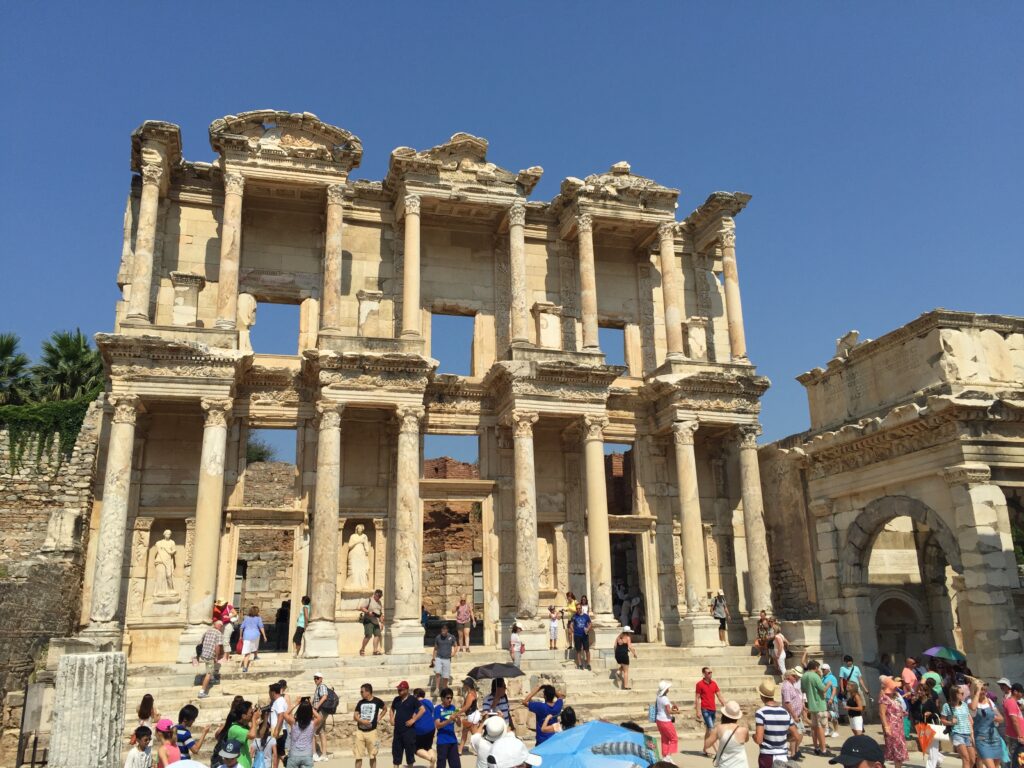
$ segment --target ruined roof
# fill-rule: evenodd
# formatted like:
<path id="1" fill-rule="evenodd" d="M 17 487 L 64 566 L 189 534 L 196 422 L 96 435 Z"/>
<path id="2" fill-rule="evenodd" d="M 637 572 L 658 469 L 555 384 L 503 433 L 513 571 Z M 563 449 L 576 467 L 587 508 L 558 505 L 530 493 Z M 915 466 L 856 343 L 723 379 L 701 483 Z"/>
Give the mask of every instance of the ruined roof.
<path id="1" fill-rule="evenodd" d="M 163 145 L 166 149 L 168 165 L 171 169 L 175 169 L 182 164 L 182 150 L 180 129 L 178 125 L 166 121 L 146 120 L 131 134 L 131 169 L 136 172 L 140 171 L 143 164 L 142 151 L 144 141 L 154 141 Z"/>
<path id="2" fill-rule="evenodd" d="M 210 124 L 209 133 L 211 147 L 219 153 L 234 152 L 248 155 L 325 161 L 341 166 L 346 172 L 360 165 L 363 150 L 361 140 L 349 131 L 322 121 L 312 113 L 295 113 L 266 109 L 250 111 L 217 119 Z"/>
<path id="3" fill-rule="evenodd" d="M 741 192 L 729 192 L 719 191 L 713 193 L 681 223 L 681 227 L 685 230 L 697 232 L 719 217 L 734 217 L 744 208 L 751 198 L 749 194 Z"/>

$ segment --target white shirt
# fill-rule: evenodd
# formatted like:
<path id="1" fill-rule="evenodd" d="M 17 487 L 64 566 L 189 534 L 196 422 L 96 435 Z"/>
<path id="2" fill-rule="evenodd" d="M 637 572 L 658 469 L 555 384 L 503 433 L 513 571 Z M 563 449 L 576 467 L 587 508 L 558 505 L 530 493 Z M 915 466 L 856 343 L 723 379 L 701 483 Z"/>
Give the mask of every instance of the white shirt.
<path id="1" fill-rule="evenodd" d="M 493 743 L 484 737 L 484 733 L 475 733 L 470 738 L 470 742 L 473 749 L 477 755 L 476 768 L 488 768 L 487 759 L 493 747 Z"/>
<path id="2" fill-rule="evenodd" d="M 285 697 L 281 695 L 271 704 L 270 721 L 271 733 L 277 726 L 278 718 L 282 715 L 287 712 L 288 708 Z M 283 723 L 281 731 L 282 734 L 288 730 L 287 723 Z"/>
<path id="3" fill-rule="evenodd" d="M 663 722 L 670 722 L 672 718 L 670 712 L 672 704 L 667 695 L 657 696 L 656 703 L 656 720 Z"/>

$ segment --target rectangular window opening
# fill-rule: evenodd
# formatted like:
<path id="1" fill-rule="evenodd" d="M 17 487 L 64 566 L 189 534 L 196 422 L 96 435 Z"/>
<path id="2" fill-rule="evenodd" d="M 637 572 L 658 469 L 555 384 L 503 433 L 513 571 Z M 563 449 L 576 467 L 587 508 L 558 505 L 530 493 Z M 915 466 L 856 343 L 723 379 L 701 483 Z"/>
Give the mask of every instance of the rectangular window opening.
<path id="1" fill-rule="evenodd" d="M 424 479 L 479 479 L 479 435 L 424 435 L 424 458 L 422 475 Z"/>
<path id="2" fill-rule="evenodd" d="M 625 347 L 625 330 L 621 327 L 603 326 L 599 326 L 599 343 L 601 350 L 605 355 L 606 365 L 626 366 Z"/>
<path id="3" fill-rule="evenodd" d="M 243 505 L 269 508 L 294 506 L 297 493 L 297 469 L 296 465 L 297 429 L 250 428 L 245 448 L 246 454 L 243 501 Z"/>
<path id="4" fill-rule="evenodd" d="M 604 442 L 606 491 L 609 515 L 628 515 L 633 513 L 634 465 L 634 454 L 632 444 Z"/>
<path id="5" fill-rule="evenodd" d="M 300 308 L 299 304 L 266 302 L 257 302 L 254 324 L 248 328 L 250 343 L 253 351 L 259 354 L 296 355 L 298 350 L 300 325 Z M 239 330 L 245 331 L 244 327 Z"/>
<path id="6" fill-rule="evenodd" d="M 469 376 L 473 375 L 474 315 L 457 315 L 434 313 L 431 317 L 431 356 L 440 362 L 436 373 Z"/>

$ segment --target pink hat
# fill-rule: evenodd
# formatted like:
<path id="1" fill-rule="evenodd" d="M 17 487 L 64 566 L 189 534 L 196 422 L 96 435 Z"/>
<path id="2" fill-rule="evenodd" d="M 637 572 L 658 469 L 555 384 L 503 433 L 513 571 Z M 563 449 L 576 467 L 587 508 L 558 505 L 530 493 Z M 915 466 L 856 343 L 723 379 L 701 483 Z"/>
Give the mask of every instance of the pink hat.
<path id="1" fill-rule="evenodd" d="M 175 724 L 168 718 L 161 718 L 155 725 L 155 729 L 160 732 L 165 733 L 169 733 Z"/>

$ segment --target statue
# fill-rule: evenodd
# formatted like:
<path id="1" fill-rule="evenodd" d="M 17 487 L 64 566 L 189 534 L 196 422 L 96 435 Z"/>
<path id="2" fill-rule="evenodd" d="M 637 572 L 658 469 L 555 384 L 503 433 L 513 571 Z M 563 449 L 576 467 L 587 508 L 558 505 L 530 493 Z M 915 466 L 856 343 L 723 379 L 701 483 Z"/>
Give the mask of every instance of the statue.
<path id="1" fill-rule="evenodd" d="M 549 543 L 545 537 L 542 536 L 537 539 L 538 559 L 538 584 L 541 589 L 552 589 L 553 585 L 551 555 L 551 548 Z"/>
<path id="2" fill-rule="evenodd" d="M 365 525 L 357 524 L 353 533 L 349 539 L 348 544 L 346 589 L 367 588 L 370 579 L 371 549 L 369 538 L 365 533 Z"/>
<path id="3" fill-rule="evenodd" d="M 240 350 L 244 352 L 252 352 L 250 331 L 256 322 L 257 303 L 255 297 L 250 294 L 243 292 L 238 295 L 236 310 L 236 324 L 239 331 L 239 340 Z"/>
<path id="4" fill-rule="evenodd" d="M 158 598 L 176 598 L 178 594 L 174 585 L 175 557 L 177 550 L 177 546 L 173 539 L 171 530 L 164 530 L 162 538 L 153 545 L 155 551 L 154 560 L 154 596 Z"/>

